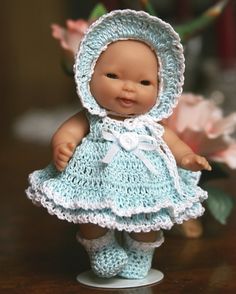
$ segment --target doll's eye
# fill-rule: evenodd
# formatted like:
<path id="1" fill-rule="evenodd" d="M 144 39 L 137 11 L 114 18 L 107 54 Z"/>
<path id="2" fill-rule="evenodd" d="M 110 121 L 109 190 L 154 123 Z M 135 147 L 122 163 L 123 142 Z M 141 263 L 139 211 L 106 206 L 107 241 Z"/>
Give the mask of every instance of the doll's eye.
<path id="1" fill-rule="evenodd" d="M 148 80 L 143 80 L 139 82 L 141 83 L 139 84 L 145 85 L 143 86 L 147 86 L 151 85 L 151 82 Z"/>
<path id="2" fill-rule="evenodd" d="M 107 77 L 111 79 L 118 79 L 118 75 L 114 73 L 107 73 L 106 76 Z"/>

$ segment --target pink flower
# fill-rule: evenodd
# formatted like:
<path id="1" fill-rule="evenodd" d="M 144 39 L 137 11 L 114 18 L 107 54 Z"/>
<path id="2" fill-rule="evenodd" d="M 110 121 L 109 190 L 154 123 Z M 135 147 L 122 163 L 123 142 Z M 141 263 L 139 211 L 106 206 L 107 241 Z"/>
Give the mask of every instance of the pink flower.
<path id="1" fill-rule="evenodd" d="M 67 20 L 66 23 L 66 28 L 61 27 L 57 24 L 53 24 L 51 25 L 52 31 L 52 35 L 54 38 L 59 40 L 60 42 L 61 47 L 66 50 L 71 52 L 74 56 L 79 46 L 80 42 L 86 31 L 89 25 L 90 24 L 86 21 L 81 19 L 77 20 Z"/>
<path id="2" fill-rule="evenodd" d="M 171 116 L 171 117 L 165 120 L 165 124 L 170 128 L 177 133 L 179 137 L 193 149 L 193 151 L 207 157 L 209 160 L 226 163 L 230 168 L 236 169 L 236 140 L 231 137 L 236 128 L 236 112 L 233 113 L 223 118 L 223 111 L 216 104 L 213 100 L 202 98 L 204 97 L 191 94 L 183 94 L 178 105 Z"/>

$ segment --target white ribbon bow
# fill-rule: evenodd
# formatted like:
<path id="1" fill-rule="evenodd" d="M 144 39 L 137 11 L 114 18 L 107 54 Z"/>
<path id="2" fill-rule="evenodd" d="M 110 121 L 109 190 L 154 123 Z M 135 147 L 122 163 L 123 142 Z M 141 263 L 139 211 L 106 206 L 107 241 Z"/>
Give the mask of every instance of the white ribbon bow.
<path id="1" fill-rule="evenodd" d="M 113 131 L 112 133 L 106 131 L 102 131 L 102 135 L 105 140 L 109 141 L 114 142 L 103 159 L 101 161 L 104 163 L 108 164 L 112 161 L 114 157 L 119 151 L 122 148 L 129 152 L 131 152 L 138 157 L 153 174 L 159 174 L 151 162 L 146 158 L 144 152 L 141 150 L 148 150 L 146 151 L 156 150 L 158 146 L 156 139 L 150 136 L 146 135 L 140 135 L 133 132 L 126 132 L 121 134 L 117 132 Z"/>

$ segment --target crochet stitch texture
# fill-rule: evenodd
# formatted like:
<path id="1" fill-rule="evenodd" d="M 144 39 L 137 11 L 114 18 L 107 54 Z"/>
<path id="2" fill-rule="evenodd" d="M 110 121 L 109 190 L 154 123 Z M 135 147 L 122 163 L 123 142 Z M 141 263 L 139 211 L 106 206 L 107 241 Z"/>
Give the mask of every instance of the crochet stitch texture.
<path id="1" fill-rule="evenodd" d="M 138 242 L 134 240 L 126 233 L 124 234 L 125 240 L 125 249 L 128 256 L 128 260 L 127 264 L 123 267 L 122 271 L 118 274 L 121 277 L 131 279 L 141 279 L 147 276 L 148 273 L 151 268 L 152 260 L 155 248 L 159 247 L 164 241 L 164 240 L 163 236 L 162 231 L 160 236 L 155 242 L 147 243 L 142 242 Z"/>
<path id="2" fill-rule="evenodd" d="M 77 235 L 77 239 L 85 248 L 90 258 L 91 266 L 93 270 L 96 275 L 105 278 L 109 278 L 117 275 L 123 268 L 126 264 L 128 259 L 126 252 L 120 247 L 116 240 L 114 235 L 114 231 L 108 231 L 105 235 L 97 239 L 88 240 L 80 237 L 79 232 Z"/>
<path id="3" fill-rule="evenodd" d="M 75 64 L 75 78 L 79 95 L 83 105 L 88 112 L 87 114 L 90 126 L 90 132 L 77 147 L 71 159 L 63 172 L 58 172 L 52 163 L 44 169 L 33 172 L 29 177 L 30 185 L 26 192 L 29 198 L 35 203 L 41 205 L 47 209 L 49 213 L 67 221 L 77 223 L 92 223 L 111 229 L 139 232 L 148 232 L 152 230 L 169 229 L 176 223 L 181 223 L 186 220 L 200 216 L 204 210 L 201 203 L 207 197 L 207 193 L 197 186 L 200 173 L 190 172 L 177 167 L 173 156 L 163 139 L 163 127 L 156 122 L 170 115 L 182 90 L 184 63 L 183 50 L 179 38 L 170 25 L 146 13 L 129 10 L 118 10 L 107 14 L 91 25 L 80 47 Z M 151 46 L 158 57 L 160 68 L 161 87 L 156 105 L 146 114 L 119 121 L 112 119 L 107 116 L 106 110 L 100 107 L 90 93 L 89 83 L 97 60 L 102 51 L 106 49 L 109 43 L 122 39 L 137 39 L 143 41 Z"/>
<path id="4" fill-rule="evenodd" d="M 92 96 L 88 85 L 92 75 L 97 60 L 100 55 L 107 47 L 111 43 L 118 40 L 133 39 L 142 41 L 149 45 L 154 51 L 158 59 L 160 67 L 160 87 L 156 105 L 147 113 L 157 121 L 167 117 L 172 113 L 172 109 L 177 103 L 179 97 L 182 91 L 184 66 L 184 60 L 183 49 L 178 35 L 169 24 L 156 17 L 150 15 L 142 11 L 135 11 L 127 9 L 125 10 L 117 10 L 103 16 L 90 26 L 87 33 L 81 43 L 79 52 L 76 57 L 74 68 L 78 94 L 84 107 L 92 114 L 102 116 L 106 116 L 106 110 L 100 107 Z"/>
<path id="5" fill-rule="evenodd" d="M 29 198 L 47 208 L 50 214 L 55 214 L 61 219 L 76 223 L 92 223 L 112 229 L 138 232 L 142 231 L 147 232 L 151 230 L 170 229 L 175 222 L 180 223 L 190 218 L 197 217 L 203 213 L 203 208 L 200 203 L 208 196 L 197 184 L 199 173 L 195 173 L 181 169 L 177 169 L 175 162 L 166 144 L 162 139 L 163 129 L 162 125 L 156 124 L 154 129 L 140 117 L 133 119 L 118 122 L 112 119 L 89 115 L 90 127 L 90 132 L 77 148 L 66 168 L 63 172 L 58 172 L 51 163 L 46 169 L 33 172 L 29 177 L 30 183 L 27 193 Z M 102 134 L 104 130 L 111 133 L 115 132 L 122 133 L 134 131 L 139 135 L 146 135 L 154 137 L 157 146 L 155 150 L 145 152 L 145 156 L 152 164 L 158 173 L 154 175 L 132 151 L 127 151 L 119 145 L 119 150 L 110 163 L 106 164 L 101 161 L 114 143 L 103 138 Z"/>

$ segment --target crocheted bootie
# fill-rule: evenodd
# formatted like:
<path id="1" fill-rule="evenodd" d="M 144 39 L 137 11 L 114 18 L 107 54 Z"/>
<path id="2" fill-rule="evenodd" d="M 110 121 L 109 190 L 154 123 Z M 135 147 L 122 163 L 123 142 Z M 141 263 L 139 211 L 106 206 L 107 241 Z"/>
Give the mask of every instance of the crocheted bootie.
<path id="1" fill-rule="evenodd" d="M 120 247 L 116 240 L 114 235 L 114 231 L 108 231 L 105 235 L 96 239 L 92 239 L 90 240 L 82 238 L 77 232 L 77 239 L 85 248 L 88 253 L 90 259 L 91 265 L 92 270 L 97 276 L 105 278 L 109 278 L 114 276 L 118 274 L 127 263 L 128 259 L 126 252 Z"/>
<path id="2" fill-rule="evenodd" d="M 164 239 L 162 232 L 159 238 L 154 242 L 150 243 L 143 242 L 139 242 L 133 239 L 126 233 L 124 234 L 125 236 L 125 249 L 128 256 L 128 262 L 127 264 L 118 275 L 121 277 L 129 279 L 141 279 L 147 276 L 148 273 L 151 268 L 152 263 L 152 259 L 154 252 L 155 248 L 159 247 L 162 243 L 163 243 Z"/>

